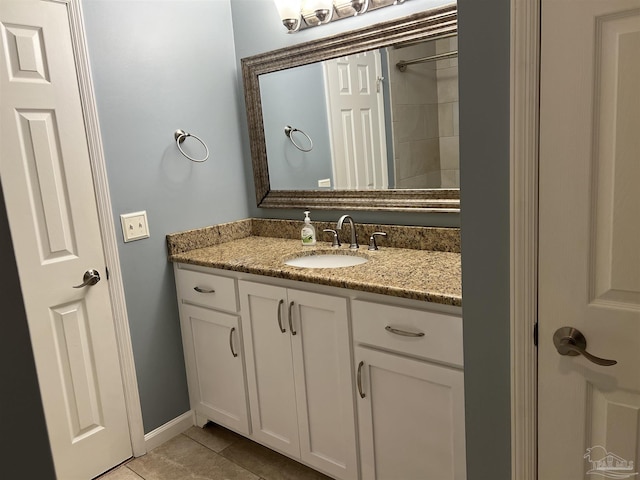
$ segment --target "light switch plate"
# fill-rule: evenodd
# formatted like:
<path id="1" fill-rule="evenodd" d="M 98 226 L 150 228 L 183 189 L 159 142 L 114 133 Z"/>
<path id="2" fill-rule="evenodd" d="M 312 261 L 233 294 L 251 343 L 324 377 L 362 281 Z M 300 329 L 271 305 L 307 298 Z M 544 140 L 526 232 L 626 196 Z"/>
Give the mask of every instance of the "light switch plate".
<path id="1" fill-rule="evenodd" d="M 123 234 L 124 242 L 128 242 L 142 239 L 150 237 L 146 211 L 142 211 L 125 214 L 120 215 Z"/>

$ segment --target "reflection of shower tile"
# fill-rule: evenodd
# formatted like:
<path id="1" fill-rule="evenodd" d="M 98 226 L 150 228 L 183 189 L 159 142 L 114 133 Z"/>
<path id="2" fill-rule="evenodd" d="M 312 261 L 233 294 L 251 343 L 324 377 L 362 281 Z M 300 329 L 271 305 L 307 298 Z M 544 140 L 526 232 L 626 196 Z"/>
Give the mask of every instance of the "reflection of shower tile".
<path id="1" fill-rule="evenodd" d="M 444 137 L 440 138 L 440 165 L 443 170 L 459 169 L 459 137 L 455 136 L 450 137 Z"/>
<path id="2" fill-rule="evenodd" d="M 411 154 L 411 149 L 410 142 L 402 142 L 398 143 L 395 151 L 395 175 L 396 183 L 408 176 L 408 171 L 409 169 L 407 163 L 409 161 Z"/>
<path id="3" fill-rule="evenodd" d="M 436 47 L 436 54 L 440 54 L 452 52 L 457 50 L 457 37 L 453 37 L 451 38 L 443 39 L 435 41 Z M 454 57 L 449 59 L 436 61 L 437 69 L 442 69 L 450 67 L 457 66 L 457 59 L 458 58 Z"/>
<path id="4" fill-rule="evenodd" d="M 397 151 L 395 171 L 397 181 L 423 174 L 432 171 L 440 171 L 439 148 L 439 143 L 438 139 L 430 139 L 416 142 L 404 142 L 400 144 Z"/>
<path id="5" fill-rule="evenodd" d="M 425 138 L 436 138 L 440 136 L 439 131 L 439 123 L 438 104 L 430 104 L 424 106 L 425 112 L 425 121 L 426 125 Z"/>
<path id="6" fill-rule="evenodd" d="M 459 136 L 459 102 L 454 102 L 453 105 L 453 135 L 455 136 Z"/>
<path id="7" fill-rule="evenodd" d="M 459 177 L 459 170 L 441 170 L 441 188 L 459 188 L 460 184 Z"/>
<path id="8" fill-rule="evenodd" d="M 404 179 L 397 183 L 396 188 L 413 189 L 436 188 L 440 185 L 434 185 L 434 179 L 428 174 L 423 174 L 417 176 L 411 177 Z"/>
<path id="9" fill-rule="evenodd" d="M 438 118 L 439 136 L 443 137 L 454 136 L 453 108 L 454 102 L 438 104 Z"/>
<path id="10" fill-rule="evenodd" d="M 427 127 L 426 110 L 423 106 L 415 105 L 403 105 L 398 108 L 398 115 L 399 119 L 396 123 L 398 128 L 395 131 L 400 142 L 421 140 L 426 138 Z"/>
<path id="11" fill-rule="evenodd" d="M 457 67 L 451 67 L 437 71 L 437 90 L 438 102 L 442 103 L 458 101 L 458 71 Z"/>
<path id="12" fill-rule="evenodd" d="M 418 104 L 429 104 L 438 103 L 438 89 L 436 71 L 432 69 L 425 69 L 423 64 L 409 67 L 403 74 L 405 77 L 405 90 L 403 94 L 406 101 L 405 103 Z"/>
<path id="13" fill-rule="evenodd" d="M 393 113 L 393 119 L 396 120 L 396 111 L 399 106 L 407 103 L 406 88 L 406 81 L 404 75 L 398 72 L 390 73 L 390 80 L 391 102 Z"/>
<path id="14" fill-rule="evenodd" d="M 441 176 L 440 171 L 434 171 L 436 172 L 431 172 L 427 174 L 426 188 L 441 188 Z"/>
<path id="15" fill-rule="evenodd" d="M 412 176 L 440 169 L 440 161 L 439 140 L 437 139 L 430 139 L 418 142 L 411 142 L 411 157 L 409 175 L 406 176 Z"/>

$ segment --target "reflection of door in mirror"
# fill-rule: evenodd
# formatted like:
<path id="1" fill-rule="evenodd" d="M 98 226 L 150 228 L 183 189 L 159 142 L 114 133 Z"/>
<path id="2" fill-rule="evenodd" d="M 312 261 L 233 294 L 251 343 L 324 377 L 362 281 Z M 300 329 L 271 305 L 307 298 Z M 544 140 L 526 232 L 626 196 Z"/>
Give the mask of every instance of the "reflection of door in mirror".
<path id="1" fill-rule="evenodd" d="M 388 74 L 391 92 L 390 101 L 393 137 L 394 178 L 396 188 L 459 188 L 458 105 L 458 71 L 456 55 L 448 53 L 457 51 L 457 36 L 410 45 L 405 47 L 387 49 L 390 68 Z M 408 62 L 405 68 L 396 67 L 399 61 Z"/>
<path id="2" fill-rule="evenodd" d="M 334 189 L 388 189 L 388 175 L 383 94 L 381 87 L 383 76 L 379 50 L 375 50 L 329 60 L 323 62 L 331 143 Z"/>
<path id="3" fill-rule="evenodd" d="M 259 79 L 270 186 L 274 190 L 301 190 L 334 189 L 338 190 L 459 188 L 457 36 L 376 50 L 260 75 Z M 312 151 L 304 152 L 295 147 L 283 132 L 287 124 L 308 134 L 313 142 Z M 303 143 L 307 140 L 298 132 L 295 140 Z M 406 62 L 406 67 L 398 68 L 398 62 Z"/>

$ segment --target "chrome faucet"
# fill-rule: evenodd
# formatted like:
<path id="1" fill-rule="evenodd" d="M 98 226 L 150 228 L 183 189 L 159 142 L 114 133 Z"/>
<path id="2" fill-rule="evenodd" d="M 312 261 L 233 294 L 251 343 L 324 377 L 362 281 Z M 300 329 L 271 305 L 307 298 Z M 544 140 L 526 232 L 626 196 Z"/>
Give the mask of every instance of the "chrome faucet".
<path id="1" fill-rule="evenodd" d="M 336 229 L 341 230 L 345 220 L 348 220 L 351 228 L 351 242 L 349 248 L 354 250 L 359 248 L 357 235 L 354 223 L 352 217 L 349 215 L 344 215 L 339 218 L 337 224 Z"/>

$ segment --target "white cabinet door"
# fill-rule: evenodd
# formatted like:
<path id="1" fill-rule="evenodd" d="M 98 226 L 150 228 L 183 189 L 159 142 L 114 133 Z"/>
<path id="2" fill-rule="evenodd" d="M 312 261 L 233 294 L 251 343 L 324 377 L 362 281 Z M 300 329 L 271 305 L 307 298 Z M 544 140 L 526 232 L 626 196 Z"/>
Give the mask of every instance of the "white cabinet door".
<path id="1" fill-rule="evenodd" d="M 298 422 L 295 398 L 292 353 L 286 307 L 287 291 L 283 288 L 249 282 L 240 281 L 239 286 L 245 347 L 248 386 L 251 410 L 252 437 L 258 441 L 299 459 L 300 451 L 298 436 Z"/>
<path id="2" fill-rule="evenodd" d="M 241 334 L 238 317 L 191 305 L 183 304 L 181 308 L 181 324 L 188 378 L 191 407 L 200 415 L 243 434 L 249 434 L 248 411 L 243 362 Z"/>
<path id="3" fill-rule="evenodd" d="M 351 368 L 350 339 L 346 299 L 337 297 L 288 289 L 288 310 L 291 315 L 291 334 L 300 438 L 301 459 L 308 464 L 337 478 L 354 480 L 358 478 L 353 387 Z"/>
<path id="4" fill-rule="evenodd" d="M 239 283 L 253 434 L 256 440 L 299 459 L 315 468 L 340 479 L 353 480 L 358 478 L 355 418 L 347 300 L 342 298 L 242 281 Z"/>
<path id="5" fill-rule="evenodd" d="M 461 480 L 466 477 L 464 423 L 463 371 L 361 347 L 356 347 L 356 367 L 359 396 L 358 409 L 362 476 L 363 480 L 414 480 L 430 478 L 441 480 Z"/>

